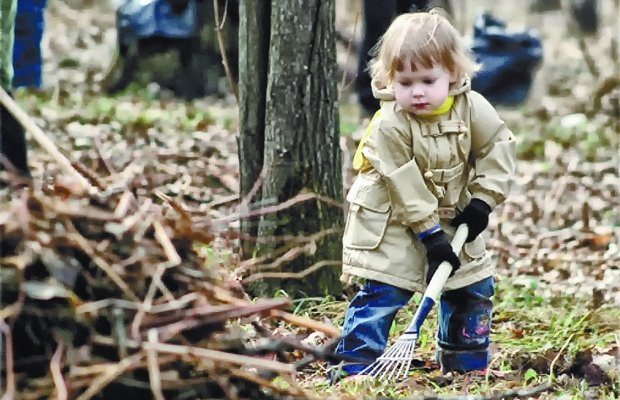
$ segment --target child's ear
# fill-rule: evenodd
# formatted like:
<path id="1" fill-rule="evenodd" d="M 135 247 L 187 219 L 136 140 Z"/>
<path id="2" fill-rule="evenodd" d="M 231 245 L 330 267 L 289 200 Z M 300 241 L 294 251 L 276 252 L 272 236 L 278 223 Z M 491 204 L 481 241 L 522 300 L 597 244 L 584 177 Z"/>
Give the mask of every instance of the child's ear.
<path id="1" fill-rule="evenodd" d="M 450 77 L 450 84 L 456 83 L 458 79 L 459 75 L 457 72 L 451 72 Z"/>

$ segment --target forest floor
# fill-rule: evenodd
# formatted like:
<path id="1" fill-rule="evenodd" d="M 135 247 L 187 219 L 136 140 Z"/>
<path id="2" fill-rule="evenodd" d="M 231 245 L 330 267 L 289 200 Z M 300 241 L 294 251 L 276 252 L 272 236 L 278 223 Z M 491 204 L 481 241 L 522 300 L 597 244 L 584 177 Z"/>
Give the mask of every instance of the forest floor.
<path id="1" fill-rule="evenodd" d="M 441 376 L 432 360 L 434 317 L 425 325 L 417 355 L 427 362 L 407 381 L 399 385 L 351 383 L 330 387 L 325 382 L 325 365 L 317 364 L 299 374 L 300 384 L 315 398 L 411 397 L 432 393 L 458 398 L 467 394 L 485 397 L 552 382 L 552 389 L 530 396 L 539 399 L 620 399 L 620 232 L 618 87 L 601 97 L 600 105 L 593 100 L 609 80 L 618 76 L 618 24 L 613 0 L 601 1 L 602 21 L 597 37 L 581 37 L 558 11 L 532 16 L 512 5 L 481 1 L 474 4 L 491 9 L 499 18 L 511 18 L 510 25 L 536 27 L 544 44 L 544 60 L 527 103 L 517 108 L 500 108 L 500 113 L 517 137 L 519 153 L 518 176 L 508 201 L 494 212 L 487 240 L 495 258 L 498 284 L 495 302 L 491 369 L 497 373 L 478 378 L 458 375 Z M 43 47 L 45 62 L 45 87 L 41 92 L 17 91 L 17 101 L 69 159 L 82 162 L 87 168 L 98 170 L 105 159 L 114 172 L 110 180 L 143 181 L 145 188 L 157 188 L 197 211 L 220 217 L 234 213 L 239 178 L 236 141 L 239 108 L 231 95 L 184 102 L 154 85 L 135 86 L 112 98 L 100 93 L 99 82 L 114 51 L 113 9 L 106 2 L 67 1 L 50 3 Z M 361 118 L 351 90 L 350 75 L 342 80 L 340 106 L 345 190 L 351 185 L 350 158 L 358 135 L 366 122 Z M 296 312 L 340 326 L 347 303 L 345 295 L 322 299 L 296 299 Z M 36 180 L 46 181 L 60 172 L 51 157 L 33 142 L 30 147 L 30 163 Z M 353 2 L 342 0 L 338 2 L 337 28 L 353 37 L 359 36 Z M 413 315 L 413 307 L 400 312 L 390 337 L 397 337 Z M 342 47 L 338 57 L 343 71 L 351 71 L 356 59 Z M 213 247 L 222 262 L 235 250 L 224 239 Z M 456 20 L 467 32 L 475 10 L 471 6 Z M 282 325 L 279 333 L 296 334 Z M 589 58 L 596 60 L 595 69 L 588 65 Z"/>

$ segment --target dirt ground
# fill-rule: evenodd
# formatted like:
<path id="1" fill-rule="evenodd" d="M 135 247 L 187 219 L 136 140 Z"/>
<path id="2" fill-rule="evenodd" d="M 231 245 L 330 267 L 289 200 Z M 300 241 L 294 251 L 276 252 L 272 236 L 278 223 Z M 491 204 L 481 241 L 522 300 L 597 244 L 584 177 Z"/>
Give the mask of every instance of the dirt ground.
<path id="1" fill-rule="evenodd" d="M 520 159 L 517 182 L 508 201 L 496 211 L 490 230 L 490 245 L 496 252 L 499 275 L 539 281 L 551 291 L 587 293 L 606 302 L 620 304 L 620 254 L 618 248 L 620 225 L 618 194 L 620 179 L 618 175 L 618 99 L 620 90 L 617 86 L 602 97 L 600 107 L 594 109 L 592 99 L 605 83 L 618 76 L 618 3 L 612 0 L 600 0 L 602 24 L 596 37 L 584 37 L 574 28 L 561 10 L 532 15 L 523 2 L 460 1 L 455 9 L 455 23 L 461 32 L 468 36 L 476 14 L 484 8 L 507 21 L 510 29 L 533 28 L 543 41 L 544 60 L 538 72 L 528 101 L 520 107 L 499 109 L 501 114 L 518 138 Z M 43 42 L 45 92 L 51 93 L 52 103 L 33 107 L 32 114 L 59 146 L 70 152 L 75 149 L 76 138 L 70 135 L 84 135 L 85 127 L 67 126 L 67 113 L 82 113 L 102 97 L 99 93 L 101 80 L 115 50 L 114 3 L 106 1 L 51 0 L 47 9 L 45 34 Z M 237 104 L 229 97 L 222 99 L 200 99 L 186 105 L 187 109 L 202 110 L 225 120 L 224 127 L 213 127 L 202 135 L 194 132 L 195 139 L 216 138 L 221 168 L 228 183 L 211 190 L 203 187 L 196 196 L 226 196 L 233 193 L 238 178 L 235 141 Z M 351 71 L 355 70 L 355 55 L 340 44 L 339 59 L 341 70 L 349 72 L 342 81 L 341 121 L 354 125 L 353 132 L 363 129 L 351 87 Z M 337 0 L 337 29 L 350 37 L 359 38 L 361 19 L 358 0 Z M 98 136 L 102 146 L 114 154 L 127 145 L 119 145 L 117 136 L 111 134 L 113 122 L 88 124 L 88 136 Z M 32 145 L 32 156 L 35 175 L 49 172 L 48 157 Z M 157 134 L 162 145 L 179 144 L 177 130 L 163 127 Z M 140 109 L 130 97 L 117 98 L 116 108 Z M 355 140 L 343 139 L 346 160 L 355 145 Z M 210 184 L 194 176 L 190 186 L 197 187 Z M 147 93 L 170 99 L 169 95 L 150 88 Z M 595 60 L 594 70 L 588 67 L 587 59 Z M 64 104 L 71 104 L 70 110 L 62 110 Z"/>

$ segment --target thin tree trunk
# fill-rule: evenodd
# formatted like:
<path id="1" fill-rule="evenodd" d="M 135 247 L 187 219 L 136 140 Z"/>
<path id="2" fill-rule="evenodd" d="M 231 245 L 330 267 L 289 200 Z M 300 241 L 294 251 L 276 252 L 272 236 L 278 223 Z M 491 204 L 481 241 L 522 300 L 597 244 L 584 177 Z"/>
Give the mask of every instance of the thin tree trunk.
<path id="1" fill-rule="evenodd" d="M 271 5 L 269 1 L 239 0 L 239 90 L 240 112 L 240 131 L 238 141 L 238 146 L 240 170 L 240 194 L 244 199 L 250 192 L 259 178 L 263 163 L 263 151 L 265 116 L 265 95 L 267 86 L 269 51 L 270 23 Z M 253 238 L 257 236 L 258 228 L 258 219 L 252 218 L 243 218 L 241 224 L 242 238 Z M 246 258 L 252 255 L 255 242 L 247 239 L 242 239 L 242 255 Z M 249 203 L 243 212 L 248 212 L 252 205 L 260 204 L 260 189 L 252 199 L 246 199 Z"/>

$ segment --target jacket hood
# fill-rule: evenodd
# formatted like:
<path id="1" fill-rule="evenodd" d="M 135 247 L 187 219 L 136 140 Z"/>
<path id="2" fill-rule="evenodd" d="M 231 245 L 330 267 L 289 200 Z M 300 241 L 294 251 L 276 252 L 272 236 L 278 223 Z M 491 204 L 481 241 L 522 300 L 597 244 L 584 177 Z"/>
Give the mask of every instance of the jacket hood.
<path id="1" fill-rule="evenodd" d="M 378 80 L 373 79 L 371 83 L 372 92 L 374 97 L 379 100 L 384 101 L 391 101 L 395 100 L 394 92 L 391 86 L 387 86 Z M 471 90 L 471 81 L 469 77 L 464 77 L 457 83 L 453 85 L 448 94 L 451 96 L 455 96 L 466 92 Z"/>

